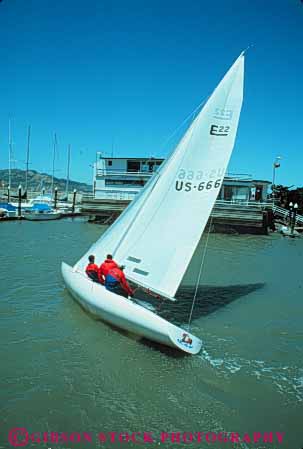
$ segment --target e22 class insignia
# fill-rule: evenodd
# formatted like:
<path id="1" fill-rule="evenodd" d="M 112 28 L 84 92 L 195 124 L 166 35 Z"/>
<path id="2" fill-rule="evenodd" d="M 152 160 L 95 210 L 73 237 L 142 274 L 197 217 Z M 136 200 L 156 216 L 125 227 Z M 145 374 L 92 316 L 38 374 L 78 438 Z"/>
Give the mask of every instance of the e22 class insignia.
<path id="1" fill-rule="evenodd" d="M 210 135 L 219 136 L 227 136 L 229 132 L 231 126 L 219 125 L 212 124 L 210 128 Z"/>

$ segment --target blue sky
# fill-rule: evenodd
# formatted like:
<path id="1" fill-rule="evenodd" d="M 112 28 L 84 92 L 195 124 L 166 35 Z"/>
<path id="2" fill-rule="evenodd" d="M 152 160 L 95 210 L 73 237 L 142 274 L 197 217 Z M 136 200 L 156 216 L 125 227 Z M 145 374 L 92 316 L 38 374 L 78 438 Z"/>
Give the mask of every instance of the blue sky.
<path id="1" fill-rule="evenodd" d="M 65 178 L 68 143 L 72 145 L 71 179 L 91 182 L 92 171 L 90 164 L 94 161 L 96 150 L 115 157 L 165 156 L 175 141 L 163 144 L 182 122 L 212 91 L 241 51 L 253 43 L 246 56 L 244 101 L 237 140 L 229 167 L 231 173 L 250 173 L 255 179 L 272 179 L 272 164 L 277 155 L 282 156 L 281 166 L 277 171 L 276 182 L 288 185 L 303 186 L 302 104 L 303 34 L 303 3 L 299 0 L 224 0 L 213 1 L 129 0 L 105 1 L 101 0 L 3 0 L 0 4 L 0 80 L 0 168 L 8 168 L 8 123 L 11 118 L 14 148 L 15 168 L 24 168 L 28 125 L 32 126 L 31 153 L 31 168 L 51 173 L 53 132 L 57 133 L 58 151 L 56 159 L 56 176 Z"/>

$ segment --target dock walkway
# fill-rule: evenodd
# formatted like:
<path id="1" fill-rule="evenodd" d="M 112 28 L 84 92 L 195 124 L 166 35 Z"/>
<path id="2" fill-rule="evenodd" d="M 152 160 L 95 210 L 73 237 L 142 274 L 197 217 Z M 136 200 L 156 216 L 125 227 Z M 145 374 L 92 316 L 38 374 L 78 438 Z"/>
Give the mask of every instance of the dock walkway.
<path id="1" fill-rule="evenodd" d="M 285 220 L 286 219 L 288 219 L 290 215 L 290 211 L 287 209 L 279 207 L 275 205 L 274 204 L 273 209 L 274 213 L 276 216 L 281 218 Z M 295 219 L 296 223 L 302 224 L 303 226 L 303 216 L 298 214 L 296 214 Z"/>
<path id="2" fill-rule="evenodd" d="M 215 205 L 210 217 L 212 231 L 217 232 L 239 232 L 248 233 L 267 234 L 268 228 L 271 224 L 272 208 L 272 204 L 268 203 L 248 202 L 239 202 L 235 203 L 226 201 L 218 200 Z M 86 215 L 90 215 L 90 221 L 98 222 L 104 224 L 112 224 L 120 214 L 127 206 L 132 201 L 123 199 L 94 199 L 93 196 L 83 196 L 81 206 L 81 212 Z"/>

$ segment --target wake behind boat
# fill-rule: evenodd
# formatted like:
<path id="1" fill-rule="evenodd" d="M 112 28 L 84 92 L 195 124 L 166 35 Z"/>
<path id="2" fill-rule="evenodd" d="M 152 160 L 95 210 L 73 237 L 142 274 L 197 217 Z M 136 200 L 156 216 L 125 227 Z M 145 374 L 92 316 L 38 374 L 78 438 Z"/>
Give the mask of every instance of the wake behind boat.
<path id="1" fill-rule="evenodd" d="M 73 268 L 63 263 L 62 272 L 67 288 L 75 298 L 84 308 L 108 322 L 139 335 L 191 354 L 197 354 L 201 349 L 202 341 L 185 330 L 172 324 L 141 305 L 107 290 L 101 285 L 91 281 L 85 274 L 85 268 L 89 254 L 95 254 L 96 264 L 101 264 L 106 254 L 112 254 L 119 263 L 125 265 L 125 273 L 128 280 L 162 298 L 175 301 L 175 295 L 204 230 L 223 181 L 235 140 L 243 97 L 244 55 L 242 53 L 219 84 L 178 145 L 170 156 L 116 221 L 76 264 Z M 141 300 L 139 290 L 134 299 Z M 185 227 L 184 218 L 189 218 Z"/>

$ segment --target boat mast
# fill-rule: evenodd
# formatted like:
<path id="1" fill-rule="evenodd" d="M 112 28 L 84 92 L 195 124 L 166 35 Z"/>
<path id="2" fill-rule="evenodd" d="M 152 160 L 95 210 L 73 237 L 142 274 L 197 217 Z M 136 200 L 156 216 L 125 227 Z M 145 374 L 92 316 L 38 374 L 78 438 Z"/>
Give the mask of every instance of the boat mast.
<path id="1" fill-rule="evenodd" d="M 26 170 L 25 187 L 25 193 L 27 197 L 28 181 L 28 171 L 29 163 L 30 145 L 30 139 L 31 127 L 29 124 L 28 128 L 28 132 L 27 147 L 27 153 L 26 166 Z"/>
<path id="2" fill-rule="evenodd" d="M 70 162 L 71 146 L 69 143 L 68 148 L 68 156 L 67 169 L 67 173 L 66 190 L 66 197 L 68 198 L 69 182 L 69 178 Z"/>
<path id="3" fill-rule="evenodd" d="M 56 148 L 57 142 L 56 133 L 54 133 L 54 137 L 53 154 L 53 158 L 52 173 L 51 190 L 51 196 L 53 197 L 54 184 L 54 180 L 55 164 Z"/>
<path id="4" fill-rule="evenodd" d="M 8 184 L 8 188 L 11 189 L 11 163 L 12 147 L 12 143 L 11 126 L 11 120 L 9 120 L 9 154 L 9 163 Z"/>

